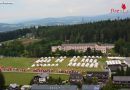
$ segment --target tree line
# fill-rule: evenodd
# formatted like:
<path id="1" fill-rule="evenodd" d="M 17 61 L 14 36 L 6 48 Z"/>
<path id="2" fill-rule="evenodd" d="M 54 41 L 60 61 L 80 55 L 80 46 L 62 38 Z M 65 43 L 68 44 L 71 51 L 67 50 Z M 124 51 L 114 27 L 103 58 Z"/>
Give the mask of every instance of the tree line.
<path id="1" fill-rule="evenodd" d="M 35 57 L 50 56 L 76 56 L 74 55 L 79 56 L 85 56 L 83 55 L 90 56 L 101 56 L 103 55 L 101 51 L 93 50 L 92 51 L 89 47 L 85 52 L 79 52 L 74 50 L 64 51 L 56 50 L 56 52 L 51 52 L 51 46 L 57 44 L 55 43 L 59 44 L 59 42 L 51 42 L 43 40 L 39 42 L 32 44 L 24 45 L 19 41 L 15 40 L 17 41 L 9 42 L 1 45 L 3 46 L 0 46 L 0 55 L 9 56 L 18 57 L 16 56 L 21 57 Z"/>
<path id="2" fill-rule="evenodd" d="M 15 40 L 12 42 L 3 44 L 2 47 L 0 44 L 0 55 L 11 56 L 29 56 L 33 57 L 38 56 L 36 57 L 52 55 L 51 48 L 52 45 L 59 45 L 63 43 L 99 43 L 97 42 L 104 43 L 115 43 L 115 52 L 118 53 L 123 56 L 129 56 L 130 50 L 129 45 L 130 47 L 130 19 L 126 19 L 124 20 L 116 20 L 110 21 L 112 20 L 102 21 L 97 22 L 82 24 L 74 25 L 70 25 L 52 26 L 40 26 L 37 28 L 34 27 L 21 29 L 13 31 L 6 32 L 0 33 L 0 42 L 2 42 L 10 40 Z M 20 38 L 22 37 L 26 38 L 27 37 L 32 37 L 37 39 L 41 39 L 41 41 L 26 45 L 22 44 L 22 43 L 17 41 L 18 38 Z M 69 53 L 73 53 L 77 54 L 77 52 L 71 51 L 68 52 Z M 56 54 L 58 53 L 62 54 L 67 52 L 59 52 L 58 52 Z"/>
<path id="3" fill-rule="evenodd" d="M 70 43 L 80 43 L 97 42 L 110 43 L 114 43 L 116 41 L 121 38 L 127 42 L 130 42 L 130 19 L 127 19 L 123 20 L 117 20 L 111 21 L 111 20 L 95 22 L 91 23 L 81 24 L 75 25 L 71 25 L 53 26 L 40 26 L 37 28 L 33 27 L 26 29 L 28 28 L 22 29 L 1 33 L 0 34 L 0 42 L 3 41 L 19 38 L 17 37 L 20 37 L 30 33 L 31 34 L 37 38 L 40 38 L 48 40 L 59 40 L 64 42 L 68 41 Z"/>

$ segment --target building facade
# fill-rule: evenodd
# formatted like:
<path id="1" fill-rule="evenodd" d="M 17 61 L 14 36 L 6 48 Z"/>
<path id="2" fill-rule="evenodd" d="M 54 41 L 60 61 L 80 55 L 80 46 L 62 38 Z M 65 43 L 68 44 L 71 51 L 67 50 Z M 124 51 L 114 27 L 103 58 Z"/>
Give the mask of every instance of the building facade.
<path id="1" fill-rule="evenodd" d="M 47 79 L 49 79 L 49 74 L 47 73 L 42 73 L 40 74 L 39 74 L 35 76 L 34 76 L 32 84 L 41 84 L 46 83 Z"/>
<path id="2" fill-rule="evenodd" d="M 99 44 L 93 43 L 89 43 L 87 44 L 63 44 L 60 46 L 53 46 L 51 47 L 52 51 L 53 52 L 54 52 L 58 49 L 59 50 L 68 51 L 69 50 L 82 51 L 84 52 L 89 48 L 93 50 L 95 50 L 93 49 L 103 52 L 101 53 L 106 53 L 107 51 L 107 49 L 111 49 L 115 47 L 114 46 L 113 44 Z"/>
<path id="3" fill-rule="evenodd" d="M 91 79 L 95 77 L 96 79 L 97 77 L 98 83 L 106 83 L 108 80 L 110 76 L 109 72 L 110 73 L 109 71 L 103 71 L 99 72 L 95 71 L 96 72 L 92 71 L 94 72 L 91 71 L 89 72 L 87 72 L 86 77 L 87 78 Z"/>
<path id="4" fill-rule="evenodd" d="M 130 88 L 130 76 L 113 76 L 113 84 L 116 86 L 120 86 Z"/>
<path id="5" fill-rule="evenodd" d="M 82 83 L 83 79 L 83 78 L 82 74 L 77 73 L 74 73 L 70 74 L 69 80 L 71 84 L 80 83 Z"/>

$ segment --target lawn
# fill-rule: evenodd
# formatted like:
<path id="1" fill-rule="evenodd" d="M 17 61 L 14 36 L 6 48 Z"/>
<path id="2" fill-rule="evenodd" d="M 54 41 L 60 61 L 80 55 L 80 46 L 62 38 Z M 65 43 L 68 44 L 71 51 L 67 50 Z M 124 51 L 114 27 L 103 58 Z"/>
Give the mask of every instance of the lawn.
<path id="1" fill-rule="evenodd" d="M 30 82 L 35 75 L 38 75 L 35 73 L 36 74 L 32 73 L 20 73 L 12 72 L 14 73 L 10 72 L 4 72 L 3 74 L 5 79 L 6 85 L 8 85 L 12 83 L 16 83 L 20 85 L 26 85 L 30 84 Z M 61 74 L 51 74 L 49 75 L 53 78 L 59 78 L 59 77 L 63 80 L 68 80 L 69 79 L 69 75 Z"/>
<path id="2" fill-rule="evenodd" d="M 37 42 L 41 41 L 41 39 L 28 38 L 22 38 L 17 40 L 23 43 L 22 44 L 26 45 Z"/>
<path id="3" fill-rule="evenodd" d="M 31 65 L 38 59 L 34 58 L 30 58 L 18 57 L 3 57 L 5 58 L 1 58 L 0 61 L 0 66 L 4 66 L 7 67 L 11 66 L 17 68 L 31 68 Z M 42 67 L 40 68 L 47 69 L 52 69 L 55 71 L 52 73 L 54 73 L 59 70 L 61 69 L 62 70 L 74 70 L 82 72 L 86 73 L 84 72 L 88 71 L 100 71 L 104 69 L 106 58 L 103 58 L 98 60 L 99 64 L 99 67 L 97 68 L 90 68 L 74 67 L 69 67 L 67 66 L 69 62 L 69 60 L 72 58 L 66 58 L 61 64 L 60 62 L 58 67 Z M 20 85 L 27 84 L 29 84 L 31 80 L 36 74 L 32 73 L 23 73 L 9 72 L 5 72 L 3 73 L 5 78 L 6 84 L 7 85 L 9 85 L 11 83 L 16 83 Z M 69 76 L 64 74 L 51 74 L 49 75 L 52 76 L 54 78 L 59 78 L 59 77 L 63 80 L 68 80 Z M 52 63 L 56 64 L 55 61 L 58 58 L 54 58 L 50 63 L 52 64 Z M 81 57 L 80 59 L 76 62 L 80 62 L 81 61 Z"/>
<path id="4" fill-rule="evenodd" d="M 1 58 L 0 61 L 0 66 L 10 67 L 11 66 L 15 68 L 31 68 L 31 66 L 37 59 L 36 58 L 32 58 L 18 57 L 4 57 L 6 58 Z M 107 58 L 103 58 L 98 60 L 99 64 L 99 67 L 97 68 L 92 68 L 78 67 L 69 67 L 67 66 L 69 62 L 69 60 L 72 58 L 66 58 L 61 64 L 60 62 L 58 67 L 50 67 L 52 66 L 48 67 L 42 67 L 45 69 L 53 69 L 54 71 L 55 72 L 60 69 L 63 70 L 74 70 L 82 72 L 91 71 L 102 71 L 103 70 L 106 59 Z M 54 63 L 52 64 L 56 64 L 55 60 L 58 58 L 54 58 L 50 63 L 50 64 Z M 82 58 L 81 58 L 76 62 L 80 62 Z"/>
<path id="5" fill-rule="evenodd" d="M 58 69 L 65 70 L 74 70 L 82 72 L 91 71 L 100 71 L 104 70 L 104 66 L 106 59 L 107 58 L 103 58 L 98 60 L 99 64 L 99 67 L 97 68 L 92 68 L 78 67 L 70 67 L 66 66 L 68 65 L 71 58 L 66 58 L 61 64 L 60 62 L 58 67 L 44 67 L 44 69 L 53 69 L 55 71 L 60 70 Z M 76 62 L 80 62 L 82 58 L 81 58 Z M 51 61 L 55 64 L 57 64 L 53 61 Z M 56 58 L 55 59 L 56 61 Z"/>
<path id="6" fill-rule="evenodd" d="M 33 43 L 41 41 L 41 39 L 28 38 L 17 38 L 19 39 L 10 40 L 2 42 L 1 43 L 5 44 L 10 43 L 16 40 L 16 41 L 20 41 L 23 45 L 27 45 Z"/>
<path id="7" fill-rule="evenodd" d="M 16 83 L 20 85 L 24 85 L 28 84 L 26 85 L 30 84 L 30 82 L 33 77 L 34 76 L 37 74 L 27 73 L 18 73 L 14 72 L 16 73 L 12 72 L 14 73 L 7 72 L 5 73 L 4 71 L 3 75 L 4 75 L 6 85 L 8 85 L 12 83 Z"/>
<path id="8" fill-rule="evenodd" d="M 0 66 L 4 66 L 7 67 L 11 66 L 17 68 L 27 68 L 31 66 L 36 59 L 34 58 L 30 58 L 16 57 L 6 57 L 4 58 L 0 58 Z"/>
<path id="9" fill-rule="evenodd" d="M 69 75 L 63 74 L 50 74 L 51 77 L 56 79 L 60 77 L 62 80 L 68 80 L 69 79 Z"/>

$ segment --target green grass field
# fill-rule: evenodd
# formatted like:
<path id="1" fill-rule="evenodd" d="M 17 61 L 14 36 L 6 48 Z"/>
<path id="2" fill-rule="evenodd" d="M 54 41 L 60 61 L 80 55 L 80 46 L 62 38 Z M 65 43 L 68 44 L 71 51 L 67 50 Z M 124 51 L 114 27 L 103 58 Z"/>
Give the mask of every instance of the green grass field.
<path id="1" fill-rule="evenodd" d="M 91 71 L 100 71 L 104 70 L 104 66 L 106 59 L 107 58 L 103 58 L 98 60 L 99 64 L 99 67 L 97 68 L 93 68 L 79 67 L 69 67 L 67 66 L 71 58 L 66 58 L 61 64 L 60 62 L 58 67 L 44 67 L 44 69 L 53 69 L 55 71 L 59 70 L 57 69 L 66 70 L 74 70 L 82 72 Z M 49 63 L 53 64 L 51 63 L 57 64 L 54 62 L 56 59 L 53 61 Z M 81 61 L 81 57 L 80 59 L 76 62 L 80 62 Z"/>
<path id="2" fill-rule="evenodd" d="M 50 74 L 51 77 L 56 79 L 60 77 L 62 80 L 68 80 L 69 79 L 69 75 L 63 74 Z"/>
<path id="3" fill-rule="evenodd" d="M 5 44 L 10 43 L 16 40 L 16 41 L 20 41 L 23 45 L 27 45 L 33 43 L 41 41 L 41 39 L 28 38 L 24 37 L 26 38 L 20 38 L 12 40 L 10 40 L 2 42 L 1 43 Z"/>
<path id="4" fill-rule="evenodd" d="M 32 73 L 18 73 L 14 72 L 16 73 L 12 72 L 14 73 L 10 72 L 5 72 L 3 73 L 5 80 L 5 84 L 8 85 L 12 83 L 16 83 L 20 85 L 26 85 L 30 84 L 30 82 L 35 75 L 38 75 L 35 73 L 36 74 Z M 68 80 L 69 79 L 69 75 L 61 74 L 51 74 L 49 75 L 53 78 L 59 78 L 59 77 L 63 80 Z"/>
<path id="5" fill-rule="evenodd" d="M 33 77 L 34 76 L 37 74 L 34 74 L 30 73 L 32 74 L 28 73 L 12 73 L 8 72 L 4 73 L 6 72 L 3 73 L 5 80 L 5 84 L 8 85 L 12 83 L 16 83 L 20 85 L 26 85 L 30 84 L 30 82 Z"/>
<path id="6" fill-rule="evenodd" d="M 1 58 L 0 61 L 0 66 L 8 67 L 12 66 L 10 67 L 19 68 L 31 68 L 31 65 L 38 59 L 34 58 L 30 58 L 18 57 L 4 57 L 6 58 Z M 104 66 L 104 64 L 106 60 L 106 58 L 103 58 L 98 60 L 99 64 L 99 67 L 97 68 L 92 68 L 78 67 L 69 67 L 67 66 L 69 62 L 69 60 L 72 58 L 66 58 L 61 64 L 60 62 L 58 67 L 50 67 L 52 66 L 48 67 L 41 67 L 39 68 L 49 69 L 53 69 L 55 71 L 59 70 L 57 69 L 66 70 L 75 70 L 83 72 L 88 71 L 102 71 Z M 52 64 L 56 64 L 55 61 L 57 58 L 53 59 L 50 63 L 50 64 L 54 63 Z M 81 61 L 81 57 L 80 59 L 76 62 L 80 62 Z M 37 68 L 39 67 L 34 67 Z"/>
<path id="7" fill-rule="evenodd" d="M 17 68 L 31 68 L 31 65 L 38 59 L 34 58 L 30 58 L 18 57 L 3 57 L 5 58 L 1 58 L 0 61 L 0 66 L 10 67 L 11 66 Z M 11 83 L 16 83 L 20 85 L 22 85 L 29 84 L 33 76 L 37 74 L 31 73 L 23 73 L 9 72 L 5 72 L 3 73 L 5 78 L 6 84 L 7 85 L 9 85 Z M 72 58 L 66 58 L 61 64 L 60 62 L 58 67 L 42 67 L 40 68 L 47 69 L 53 69 L 55 71 L 60 70 L 58 69 L 65 70 L 74 70 L 82 72 L 84 72 L 84 73 L 88 71 L 100 71 L 104 70 L 104 69 L 106 58 L 103 58 L 98 60 L 99 64 L 99 67 L 97 68 L 89 68 L 73 67 L 69 67 L 67 66 L 69 62 L 69 60 Z M 59 77 L 63 80 L 68 80 L 69 76 L 64 74 L 50 74 L 50 76 L 52 76 L 54 78 L 59 78 Z M 51 63 L 55 63 L 56 58 L 50 62 Z M 81 58 L 78 61 L 78 63 L 81 59 Z M 55 73 L 54 71 L 53 73 Z"/>
<path id="8" fill-rule="evenodd" d="M 41 39 L 37 39 L 31 38 L 33 39 L 27 38 L 22 38 L 20 39 L 16 39 L 21 42 L 22 42 L 22 44 L 26 45 L 37 42 L 41 41 Z"/>
<path id="9" fill-rule="evenodd" d="M 36 59 L 34 58 L 30 58 L 16 57 L 9 57 L 5 58 L 1 58 L 0 61 L 0 66 L 4 66 L 7 67 L 11 66 L 17 68 L 27 68 L 31 66 Z"/>

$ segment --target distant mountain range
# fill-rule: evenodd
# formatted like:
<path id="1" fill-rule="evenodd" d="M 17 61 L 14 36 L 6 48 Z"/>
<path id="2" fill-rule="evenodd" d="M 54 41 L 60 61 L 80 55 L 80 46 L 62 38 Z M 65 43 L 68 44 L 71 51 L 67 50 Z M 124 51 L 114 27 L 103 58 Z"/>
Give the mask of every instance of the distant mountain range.
<path id="1" fill-rule="evenodd" d="M 12 24 L 0 23 L 0 32 L 3 32 L 15 30 L 25 27 L 23 25 L 19 24 Z"/>
<path id="2" fill-rule="evenodd" d="M 109 20 L 122 19 L 130 18 L 130 13 L 120 13 L 116 14 L 110 14 L 95 16 L 90 17 L 86 16 L 71 16 L 59 18 L 47 18 L 36 20 L 28 21 L 15 24 L 12 24 L 0 23 L 0 32 L 4 32 L 14 30 L 23 28 L 27 27 L 36 26 L 46 26 L 61 25 L 66 25 L 79 24 L 83 23 L 94 22 L 106 20 Z"/>

